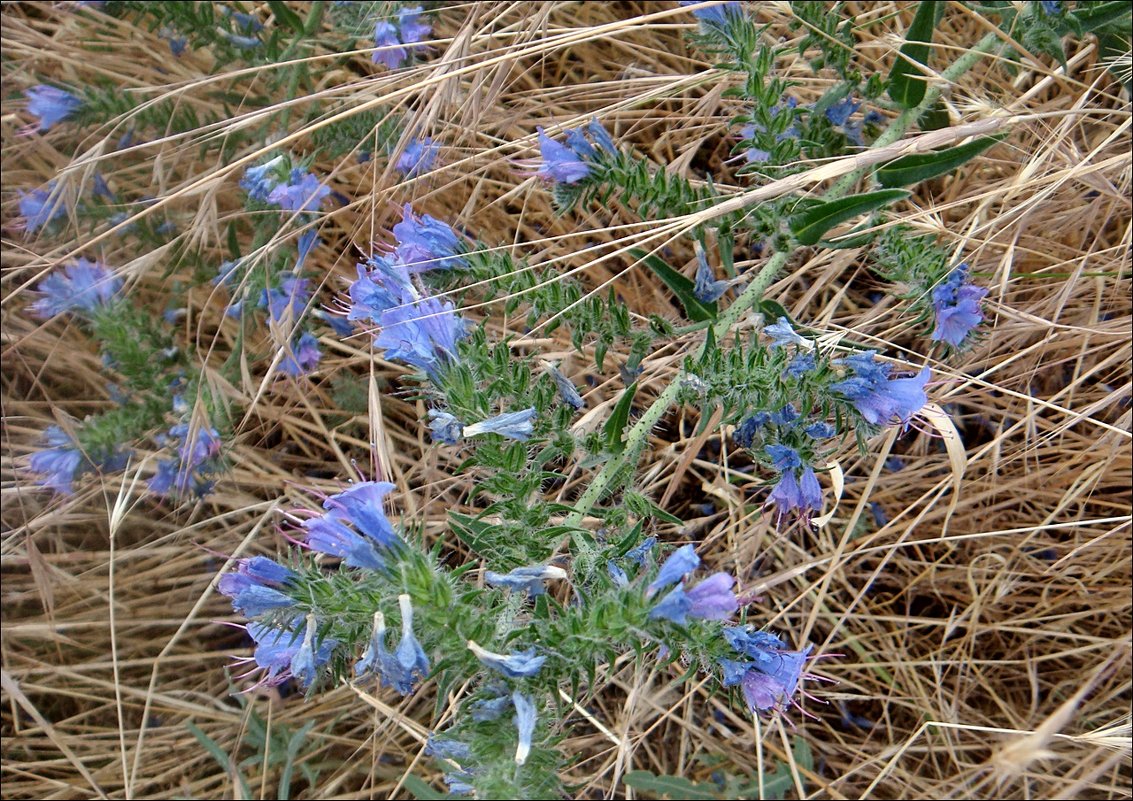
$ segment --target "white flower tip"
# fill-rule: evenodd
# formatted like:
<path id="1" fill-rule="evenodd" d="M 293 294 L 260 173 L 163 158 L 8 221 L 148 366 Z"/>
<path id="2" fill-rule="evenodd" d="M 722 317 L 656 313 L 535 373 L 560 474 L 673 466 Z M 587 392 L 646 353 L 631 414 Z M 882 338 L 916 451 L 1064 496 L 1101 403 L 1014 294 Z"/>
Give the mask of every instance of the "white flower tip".
<path id="1" fill-rule="evenodd" d="M 520 743 L 517 748 L 515 756 L 515 761 L 518 766 L 523 766 L 530 752 L 530 743 Z"/>
<path id="2" fill-rule="evenodd" d="M 543 571 L 543 579 L 547 580 L 558 579 L 563 579 L 567 578 L 567 572 L 563 569 L 559 567 L 551 565 L 547 565 Z"/>

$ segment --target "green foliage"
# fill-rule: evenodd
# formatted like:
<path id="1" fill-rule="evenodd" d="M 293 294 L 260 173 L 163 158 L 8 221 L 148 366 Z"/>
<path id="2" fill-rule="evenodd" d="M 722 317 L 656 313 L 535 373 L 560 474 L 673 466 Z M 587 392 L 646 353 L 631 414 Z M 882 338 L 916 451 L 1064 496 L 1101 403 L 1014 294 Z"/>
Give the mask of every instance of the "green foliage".
<path id="1" fill-rule="evenodd" d="M 790 228 L 797 242 L 803 246 L 816 245 L 826 233 L 839 224 L 862 214 L 874 211 L 899 200 L 909 196 L 909 192 L 897 189 L 885 189 L 810 205 L 789 219 Z"/>
<path id="2" fill-rule="evenodd" d="M 974 158 L 1004 139 L 1006 134 L 980 138 L 963 145 L 923 154 L 915 154 L 898 159 L 879 168 L 877 178 L 881 186 L 889 188 L 916 184 L 948 173 Z"/>
<path id="3" fill-rule="evenodd" d="M 927 65 L 930 51 L 930 47 L 938 16 L 938 5 L 934 3 L 919 3 L 913 21 L 906 33 L 905 43 L 901 48 L 889 76 L 888 87 L 889 96 L 902 108 L 910 109 L 919 105 L 924 98 L 927 88 L 923 71 L 919 65 Z"/>
<path id="4" fill-rule="evenodd" d="M 795 18 L 791 25 L 792 29 L 802 28 L 804 34 L 799 37 L 798 50 L 800 56 L 817 49 L 819 54 L 810 59 L 810 67 L 817 73 L 826 68 L 835 70 L 845 82 L 856 84 L 862 79 L 854 63 L 854 52 L 855 40 L 852 19 L 847 19 L 842 15 L 843 3 L 811 2 L 792 0 L 791 11 Z"/>

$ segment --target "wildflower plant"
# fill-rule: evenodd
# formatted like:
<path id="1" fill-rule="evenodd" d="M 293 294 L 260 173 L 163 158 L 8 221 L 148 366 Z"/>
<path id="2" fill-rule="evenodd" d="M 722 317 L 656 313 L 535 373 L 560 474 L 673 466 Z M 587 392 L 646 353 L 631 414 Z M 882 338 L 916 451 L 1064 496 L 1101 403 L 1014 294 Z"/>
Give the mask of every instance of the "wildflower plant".
<path id="1" fill-rule="evenodd" d="M 671 309 L 671 314 L 642 314 L 617 279 L 547 259 L 535 237 L 481 228 L 476 194 L 451 202 L 424 186 L 461 153 L 424 90 L 407 89 L 412 65 L 428 64 L 452 35 L 459 9 L 401 3 L 293 4 L 109 3 L 97 13 L 131 21 L 165 42 L 180 68 L 191 62 L 254 64 L 258 81 L 211 86 L 207 103 L 144 102 L 99 84 L 71 90 L 40 82 L 25 91 L 30 135 L 68 143 L 78 164 L 82 135 L 129 123 L 111 154 L 131 169 L 160 169 L 135 153 L 167 136 L 190 144 L 221 167 L 207 182 L 176 164 L 152 183 L 180 187 L 157 198 L 117 177 L 72 194 L 77 169 L 18 193 L 19 232 L 29 245 L 62 240 L 74 216 L 91 233 L 91 246 L 31 282 L 26 312 L 49 326 L 71 326 L 115 384 L 114 401 L 80 419 L 45 427 L 22 469 L 43 488 L 69 496 L 96 470 L 111 473 L 136 463 L 146 491 L 173 510 L 191 499 L 202 506 L 239 469 L 239 439 L 256 431 L 273 444 L 287 487 L 261 487 L 279 531 L 254 540 L 277 556 L 239 556 L 216 582 L 245 637 L 233 679 L 239 691 L 297 686 L 303 699 L 346 685 L 363 697 L 430 699 L 410 707 L 425 731 L 421 746 L 452 794 L 504 799 L 561 796 L 575 757 L 558 747 L 618 661 L 700 681 L 746 717 L 802 719 L 826 702 L 812 666 L 825 647 L 771 620 L 770 603 L 752 593 L 758 573 L 722 557 L 645 485 L 643 460 L 653 430 L 685 415 L 739 465 L 734 473 L 752 503 L 743 512 L 780 538 L 803 542 L 819 535 L 839 503 L 844 462 L 867 456 L 882 431 L 893 440 L 919 427 L 941 375 L 929 357 L 952 357 L 976 344 L 989 317 L 987 269 L 975 253 L 967 263 L 899 221 L 913 187 L 955 171 L 1001 140 L 988 137 L 909 154 L 886 149 L 914 130 L 926 132 L 945 85 L 1006 46 L 998 27 L 955 58 L 929 50 L 939 9 L 923 3 L 913 12 L 897 62 L 884 71 L 857 52 L 852 22 L 839 4 L 792 4 L 799 49 L 818 81 L 781 68 L 791 52 L 759 20 L 753 3 L 683 4 L 688 44 L 709 63 L 729 114 L 700 144 L 714 172 L 673 169 L 610 109 L 491 134 L 527 166 L 493 203 L 505 207 L 522 186 L 586 238 L 579 252 L 603 251 L 607 214 L 644 233 L 608 257 L 626 260 Z M 810 254 L 852 250 L 881 282 L 918 338 L 899 356 L 868 336 L 837 331 L 773 287 Z M 419 517 L 426 485 L 393 471 L 380 446 L 388 424 L 449 482 L 469 488 L 438 524 Z M 1036 44 L 1084 21 L 1085 9 L 991 4 L 999 24 L 1024 26 Z M 185 199 L 208 195 L 217 236 L 201 236 Z M 352 70 L 383 89 L 372 98 L 325 83 Z M 308 469 L 301 455 L 325 438 L 335 469 Z M 240 93 L 261 105 L 212 137 Z M 804 183 L 805 174 L 826 161 L 852 165 L 825 183 Z M 331 381 L 364 389 L 362 404 L 336 403 Z M 311 417 L 261 415 L 264 396 Z M 664 359 L 675 375 L 658 390 L 652 372 Z"/>

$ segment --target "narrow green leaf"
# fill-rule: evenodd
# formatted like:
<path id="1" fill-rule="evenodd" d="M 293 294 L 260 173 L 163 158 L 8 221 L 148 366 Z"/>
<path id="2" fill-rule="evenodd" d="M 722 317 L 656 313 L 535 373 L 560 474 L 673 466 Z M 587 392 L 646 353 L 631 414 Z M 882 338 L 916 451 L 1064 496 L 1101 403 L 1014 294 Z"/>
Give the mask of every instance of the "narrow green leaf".
<path id="1" fill-rule="evenodd" d="M 789 225 L 800 245 L 813 245 L 819 242 L 823 235 L 838 224 L 862 214 L 867 213 L 909 196 L 910 192 L 898 189 L 886 189 L 820 203 L 789 219 Z"/>
<path id="2" fill-rule="evenodd" d="M 403 780 L 403 787 L 416 798 L 422 801 L 439 801 L 450 797 L 446 794 L 437 791 L 416 775 L 412 774 L 407 774 Z"/>
<path id="3" fill-rule="evenodd" d="M 628 423 L 632 402 L 638 386 L 636 381 L 626 388 L 616 404 L 613 411 L 604 428 L 604 432 L 607 448 L 611 453 L 619 454 L 624 450 L 625 444 L 622 437 L 622 433 Z"/>
<path id="4" fill-rule="evenodd" d="M 688 318 L 694 322 L 701 322 L 717 319 L 717 306 L 716 302 L 704 303 L 697 299 L 694 293 L 694 283 L 683 275 L 669 266 L 661 259 L 640 249 L 631 249 L 630 255 L 653 270 L 678 298 L 684 307 Z"/>
<path id="5" fill-rule="evenodd" d="M 643 528 L 643 520 L 638 520 L 626 536 L 622 538 L 614 548 L 614 552 L 617 557 L 621 557 L 638 544 Z"/>
<path id="6" fill-rule="evenodd" d="M 244 777 L 238 773 L 229 756 L 217 743 L 202 730 L 190 721 L 185 724 L 196 739 L 221 767 L 224 771 L 234 778 L 239 784 L 238 797 L 247 799 L 252 797 Z"/>
<path id="7" fill-rule="evenodd" d="M 290 10 L 282 0 L 269 0 L 268 4 L 271 9 L 273 16 L 280 22 L 298 33 L 303 32 L 304 28 L 302 19 L 294 12 Z"/>
<path id="8" fill-rule="evenodd" d="M 1079 4 L 1072 13 L 1077 22 L 1085 32 L 1093 32 L 1108 24 L 1130 16 L 1131 6 L 1126 0 L 1113 0 L 1115 1 L 1092 4 Z M 1127 20 L 1123 25 L 1125 32 L 1128 37 L 1129 24 Z"/>
<path id="9" fill-rule="evenodd" d="M 906 40 L 890 73 L 888 83 L 888 94 L 897 103 L 904 108 L 910 109 L 916 107 L 924 98 L 927 87 L 923 74 L 917 64 L 927 64 L 936 18 L 936 2 L 922 2 L 917 5 L 916 15 L 906 34 Z"/>
<path id="10" fill-rule="evenodd" d="M 898 159 L 883 166 L 877 171 L 877 179 L 882 186 L 889 188 L 912 185 L 949 173 L 1004 139 L 1007 134 L 1000 134 L 995 136 L 979 138 L 963 145 L 929 153 L 911 155 Z"/>
<path id="11" fill-rule="evenodd" d="M 674 799 L 711 800 L 718 798 L 717 792 L 714 786 L 696 784 L 683 777 L 668 775 L 655 775 L 648 771 L 639 770 L 629 772 L 625 775 L 623 780 L 626 785 L 640 791 Z"/>

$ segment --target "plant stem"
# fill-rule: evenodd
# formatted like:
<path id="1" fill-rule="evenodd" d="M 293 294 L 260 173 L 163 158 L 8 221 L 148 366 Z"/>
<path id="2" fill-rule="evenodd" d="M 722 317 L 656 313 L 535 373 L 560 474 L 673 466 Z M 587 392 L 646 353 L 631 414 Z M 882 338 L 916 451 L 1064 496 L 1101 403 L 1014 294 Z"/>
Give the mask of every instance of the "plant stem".
<path id="1" fill-rule="evenodd" d="M 624 452 L 610 458 L 574 504 L 574 509 L 564 521 L 566 526 L 580 529 L 584 517 L 603 496 L 626 465 L 635 462 L 652 429 L 678 397 L 685 375 L 682 369 L 628 432 Z M 773 256 L 749 285 L 718 319 L 711 329 L 717 342 L 726 336 L 742 315 L 761 299 L 763 293 L 789 259 L 791 252 L 783 251 Z M 885 147 L 899 140 L 925 111 L 938 101 L 943 90 L 938 84 L 929 87 L 922 102 L 915 108 L 903 111 L 874 142 L 872 147 Z M 1002 40 L 996 31 L 983 37 L 972 49 L 966 52 L 941 74 L 945 84 L 952 84 L 976 64 Z M 824 195 L 824 199 L 834 199 L 848 192 L 863 175 L 864 169 L 844 176 Z M 594 549 L 583 537 L 575 536 L 574 542 L 585 573 L 596 556 Z"/>

